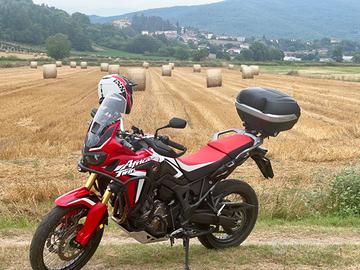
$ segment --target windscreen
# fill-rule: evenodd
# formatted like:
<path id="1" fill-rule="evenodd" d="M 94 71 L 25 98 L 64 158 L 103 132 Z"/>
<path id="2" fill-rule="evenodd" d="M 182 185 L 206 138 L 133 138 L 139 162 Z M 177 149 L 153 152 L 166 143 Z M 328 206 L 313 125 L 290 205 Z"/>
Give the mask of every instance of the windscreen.
<path id="1" fill-rule="evenodd" d="M 126 101 L 124 97 L 119 94 L 115 93 L 106 97 L 101 104 L 97 112 L 89 129 L 85 142 L 85 146 L 90 148 L 96 146 L 100 140 L 100 139 L 107 127 L 116 121 L 122 118 L 122 114 L 126 113 Z"/>

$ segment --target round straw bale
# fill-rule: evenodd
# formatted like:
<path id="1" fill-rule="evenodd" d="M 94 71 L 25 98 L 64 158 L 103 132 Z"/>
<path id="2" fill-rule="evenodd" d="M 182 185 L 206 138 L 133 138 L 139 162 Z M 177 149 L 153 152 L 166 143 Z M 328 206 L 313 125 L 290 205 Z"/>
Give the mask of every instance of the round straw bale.
<path id="1" fill-rule="evenodd" d="M 56 67 L 62 67 L 62 61 L 56 61 Z"/>
<path id="2" fill-rule="evenodd" d="M 136 84 L 135 90 L 138 91 L 145 91 L 146 89 L 146 73 L 144 69 L 142 68 L 130 68 L 132 69 L 128 69 L 128 78 Z"/>
<path id="3" fill-rule="evenodd" d="M 197 64 L 196 63 L 193 67 L 193 72 L 196 73 L 201 73 L 201 65 Z"/>
<path id="4" fill-rule="evenodd" d="M 208 88 L 213 87 L 221 87 L 222 85 L 222 73 L 221 69 L 210 69 L 208 70 L 207 71 L 207 86 Z"/>
<path id="5" fill-rule="evenodd" d="M 57 76 L 57 68 L 55 64 L 47 64 L 49 65 L 44 65 L 43 68 L 43 78 L 45 79 L 56 78 Z"/>
<path id="6" fill-rule="evenodd" d="M 108 72 L 109 70 L 109 64 L 107 63 L 101 63 L 100 68 L 101 71 L 104 72 Z"/>
<path id="7" fill-rule="evenodd" d="M 81 69 L 87 69 L 87 62 L 82 62 L 80 63 Z"/>
<path id="8" fill-rule="evenodd" d="M 229 70 L 233 70 L 234 69 L 234 65 L 233 64 L 229 64 L 228 67 Z"/>
<path id="9" fill-rule="evenodd" d="M 172 75 L 172 69 L 170 65 L 163 65 L 162 68 L 162 76 L 167 76 L 171 77 Z"/>
<path id="10" fill-rule="evenodd" d="M 245 67 L 243 67 L 242 70 L 242 78 L 245 79 L 252 79 L 254 78 L 254 74 L 252 68 L 247 66 Z"/>
<path id="11" fill-rule="evenodd" d="M 175 64 L 173 63 L 169 63 L 169 67 L 170 66 L 173 71 L 175 67 Z"/>
<path id="12" fill-rule="evenodd" d="M 38 63 L 35 61 L 31 61 L 30 64 L 30 68 L 35 69 L 37 69 Z"/>
<path id="13" fill-rule="evenodd" d="M 76 68 L 77 67 L 77 63 L 75 61 L 71 61 L 70 64 L 71 69 L 72 68 Z"/>
<path id="14" fill-rule="evenodd" d="M 250 68 L 251 68 L 254 75 L 259 75 L 260 71 L 260 70 L 259 66 L 255 65 L 251 65 Z"/>
<path id="15" fill-rule="evenodd" d="M 247 67 L 247 65 L 241 65 L 240 70 L 242 72 L 243 72 L 243 68 Z"/>
<path id="16" fill-rule="evenodd" d="M 109 64 L 108 69 L 109 74 L 119 74 L 120 70 L 119 72 L 120 66 L 118 65 L 110 65 Z"/>
<path id="17" fill-rule="evenodd" d="M 148 69 L 150 65 L 148 62 L 143 62 L 143 68 Z"/>

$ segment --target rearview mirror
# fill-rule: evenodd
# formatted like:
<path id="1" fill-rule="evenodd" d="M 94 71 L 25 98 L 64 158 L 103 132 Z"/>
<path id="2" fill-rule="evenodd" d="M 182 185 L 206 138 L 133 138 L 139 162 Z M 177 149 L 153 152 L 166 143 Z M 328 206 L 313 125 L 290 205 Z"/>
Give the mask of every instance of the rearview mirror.
<path id="1" fill-rule="evenodd" d="M 167 125 L 171 128 L 182 129 L 186 127 L 187 123 L 187 121 L 179 118 L 173 118 L 169 121 L 169 125 Z"/>
<path id="2" fill-rule="evenodd" d="M 91 112 L 91 117 L 94 118 L 98 110 L 97 108 L 93 108 Z"/>

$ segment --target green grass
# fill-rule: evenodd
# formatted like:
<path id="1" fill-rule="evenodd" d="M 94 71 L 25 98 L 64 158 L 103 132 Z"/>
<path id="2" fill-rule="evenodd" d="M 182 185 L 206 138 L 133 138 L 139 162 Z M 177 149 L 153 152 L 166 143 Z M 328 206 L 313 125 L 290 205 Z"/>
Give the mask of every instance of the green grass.
<path id="1" fill-rule="evenodd" d="M 269 219 L 271 218 L 262 218 L 258 220 L 257 226 L 260 228 L 265 228 L 265 227 L 282 225 L 291 226 L 311 226 L 334 227 L 343 227 L 360 228 L 360 218 L 356 216 L 345 217 L 333 215 L 328 215 L 326 216 L 321 216 L 298 219 L 289 220 L 277 218 Z"/>
<path id="2" fill-rule="evenodd" d="M 356 246 L 347 245 L 345 246 L 292 246 L 250 245 L 218 251 L 210 250 L 206 249 L 200 245 L 193 245 L 190 249 L 190 261 L 191 269 L 195 270 L 200 269 L 204 270 L 223 269 L 300 269 L 344 269 L 348 268 L 357 269 L 360 265 L 360 249 Z M 130 269 L 134 270 L 141 269 L 182 269 L 183 265 L 183 248 L 179 245 L 171 247 L 165 244 L 150 245 L 132 244 L 127 245 L 101 246 L 87 266 L 102 269 Z M 29 269 L 28 254 L 28 247 L 0 247 L 0 269 L 8 269 L 10 264 L 13 268 L 11 269 Z"/>
<path id="3" fill-rule="evenodd" d="M 315 65 L 311 66 L 299 65 L 290 64 L 288 65 L 273 65 L 261 66 L 262 70 L 268 73 L 274 73 L 272 74 L 281 73 L 286 73 L 292 71 L 300 71 L 308 73 L 325 74 L 360 74 L 360 66 L 341 65 L 333 66 L 319 66 Z"/>

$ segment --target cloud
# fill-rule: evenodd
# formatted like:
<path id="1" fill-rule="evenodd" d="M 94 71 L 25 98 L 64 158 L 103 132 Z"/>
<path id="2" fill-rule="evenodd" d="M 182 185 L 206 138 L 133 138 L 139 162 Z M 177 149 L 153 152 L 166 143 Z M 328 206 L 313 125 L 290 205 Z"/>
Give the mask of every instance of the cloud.
<path id="1" fill-rule="evenodd" d="M 80 0 L 76 1 L 72 0 L 33 0 L 34 3 L 39 4 L 43 3 L 61 9 L 63 9 L 70 13 L 77 12 L 77 11 L 91 15 L 100 15 L 105 16 L 114 15 L 118 15 L 130 12 L 142 10 L 151 8 L 166 7 L 180 5 L 195 5 L 218 2 L 222 0 L 158 0 L 153 1 L 145 0 L 131 0 L 133 1 L 125 0 Z"/>

